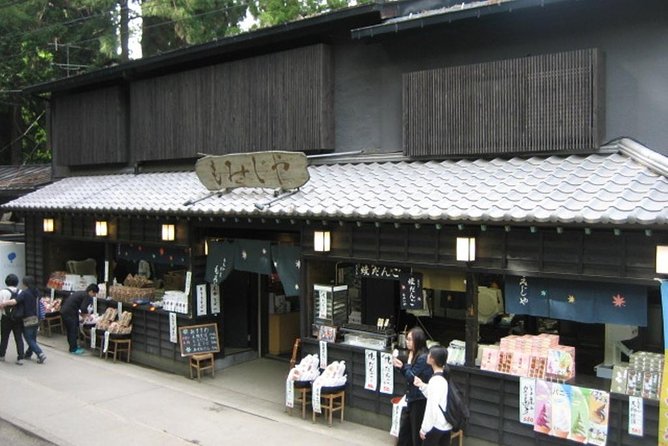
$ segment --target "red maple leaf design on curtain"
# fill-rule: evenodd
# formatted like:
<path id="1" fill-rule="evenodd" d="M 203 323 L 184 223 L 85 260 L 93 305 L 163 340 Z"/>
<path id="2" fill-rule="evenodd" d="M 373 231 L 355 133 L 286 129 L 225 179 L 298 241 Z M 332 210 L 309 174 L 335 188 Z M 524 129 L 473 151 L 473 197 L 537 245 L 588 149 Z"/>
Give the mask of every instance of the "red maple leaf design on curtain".
<path id="1" fill-rule="evenodd" d="M 618 294 L 612 297 L 612 303 L 614 307 L 620 308 L 626 306 L 626 302 L 624 296 L 620 295 L 622 294 Z"/>

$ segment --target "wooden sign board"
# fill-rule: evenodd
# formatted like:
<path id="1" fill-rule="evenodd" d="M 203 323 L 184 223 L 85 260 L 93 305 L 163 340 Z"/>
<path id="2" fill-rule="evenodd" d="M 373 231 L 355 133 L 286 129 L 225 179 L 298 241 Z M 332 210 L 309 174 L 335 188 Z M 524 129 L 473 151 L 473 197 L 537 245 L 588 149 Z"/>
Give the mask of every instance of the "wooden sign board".
<path id="1" fill-rule="evenodd" d="M 209 323 L 200 325 L 178 327 L 178 333 L 181 356 L 189 356 L 202 353 L 214 353 L 220 351 L 220 347 L 217 327 L 217 323 Z"/>
<path id="2" fill-rule="evenodd" d="M 205 156 L 196 162 L 195 171 L 201 183 L 210 191 L 219 191 L 224 189 L 242 187 L 252 187 L 294 189 L 303 186 L 310 178 L 307 168 L 307 159 L 305 154 L 300 152 L 274 151 L 257 152 L 216 156 Z"/>

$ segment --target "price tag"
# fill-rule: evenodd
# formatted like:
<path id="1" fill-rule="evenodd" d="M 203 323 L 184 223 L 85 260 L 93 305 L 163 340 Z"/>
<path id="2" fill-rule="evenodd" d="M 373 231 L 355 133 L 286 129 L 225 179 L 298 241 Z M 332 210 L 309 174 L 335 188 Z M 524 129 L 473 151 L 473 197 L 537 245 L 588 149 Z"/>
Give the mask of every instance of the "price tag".
<path id="1" fill-rule="evenodd" d="M 318 317 L 322 319 L 326 319 L 327 317 L 327 301 L 328 303 L 327 295 L 327 291 L 321 290 L 319 292 L 319 313 Z"/>

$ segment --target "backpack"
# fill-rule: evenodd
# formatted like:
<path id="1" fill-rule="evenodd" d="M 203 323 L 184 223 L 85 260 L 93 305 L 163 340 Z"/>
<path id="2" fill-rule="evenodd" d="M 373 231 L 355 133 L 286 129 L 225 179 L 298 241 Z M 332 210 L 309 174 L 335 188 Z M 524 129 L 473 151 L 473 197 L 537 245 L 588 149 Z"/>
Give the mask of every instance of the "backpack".
<path id="1" fill-rule="evenodd" d="M 17 312 L 17 304 L 12 306 L 8 306 L 4 308 L 5 315 L 11 319 L 22 319 L 23 315 L 22 316 L 22 311 Z M 10 300 L 16 300 L 18 294 L 18 290 L 14 291 L 9 288 L 5 288 L 5 290 L 9 291 L 11 295 Z"/>
<path id="2" fill-rule="evenodd" d="M 452 432 L 463 431 L 467 426 L 470 415 L 469 409 L 466 405 L 461 391 L 454 381 L 444 377 L 448 382 L 447 404 L 446 409 L 441 408 L 442 411 L 446 420 L 452 427 Z"/>

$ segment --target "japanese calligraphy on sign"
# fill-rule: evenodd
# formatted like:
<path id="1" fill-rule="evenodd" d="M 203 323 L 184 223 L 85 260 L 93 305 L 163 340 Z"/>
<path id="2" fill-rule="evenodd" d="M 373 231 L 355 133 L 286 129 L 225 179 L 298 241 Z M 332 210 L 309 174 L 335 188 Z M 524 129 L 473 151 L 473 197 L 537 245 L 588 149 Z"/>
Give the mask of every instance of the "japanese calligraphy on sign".
<path id="1" fill-rule="evenodd" d="M 382 351 L 380 359 L 380 393 L 393 394 L 394 375 L 394 371 L 392 361 L 392 357 L 391 353 L 383 352 Z"/>
<path id="2" fill-rule="evenodd" d="M 170 342 L 173 343 L 177 343 L 178 341 L 177 321 L 177 317 L 176 313 L 170 311 L 169 316 L 169 322 Z"/>
<path id="3" fill-rule="evenodd" d="M 416 273 L 410 274 L 402 273 L 400 276 L 400 305 L 401 309 L 422 309 L 424 306 L 422 280 L 422 273 Z"/>
<path id="4" fill-rule="evenodd" d="M 220 288 L 217 283 L 211 283 L 211 314 L 217 314 L 221 312 Z"/>
<path id="5" fill-rule="evenodd" d="M 324 370 L 327 366 L 328 355 L 327 342 L 323 340 L 319 341 L 319 346 L 320 368 Z"/>
<path id="6" fill-rule="evenodd" d="M 377 351 L 375 350 L 365 349 L 365 389 L 368 390 L 375 391 L 377 388 L 378 374 L 378 370 Z"/>
<path id="7" fill-rule="evenodd" d="M 355 264 L 355 276 L 363 278 L 373 278 L 390 279 L 399 280 L 401 272 L 406 272 L 401 268 L 372 264 Z"/>
<path id="8" fill-rule="evenodd" d="M 519 409 L 519 421 L 525 424 L 534 425 L 535 415 L 535 378 L 520 377 Z"/>
<path id="9" fill-rule="evenodd" d="M 241 187 L 252 187 L 294 189 L 298 188 L 305 184 L 310 178 L 307 168 L 307 159 L 305 154 L 300 152 L 273 151 L 231 154 L 219 156 L 206 156 L 198 160 L 195 167 L 196 173 L 200 181 L 208 190 L 213 191 Z"/>
<path id="10" fill-rule="evenodd" d="M 200 284 L 196 286 L 197 316 L 203 316 L 207 314 L 207 299 L 206 284 Z"/>
<path id="11" fill-rule="evenodd" d="M 644 413 L 644 408 L 643 401 L 642 397 L 633 396 L 629 396 L 629 404 L 628 411 L 629 409 L 628 426 L 628 434 L 636 436 L 644 437 L 644 427 L 643 423 Z"/>
<path id="12" fill-rule="evenodd" d="M 217 326 L 216 322 L 215 323 L 205 324 L 193 326 L 186 326 L 178 328 L 181 353 L 182 356 L 189 356 L 194 354 L 214 352 L 219 352 L 220 350 Z"/>

